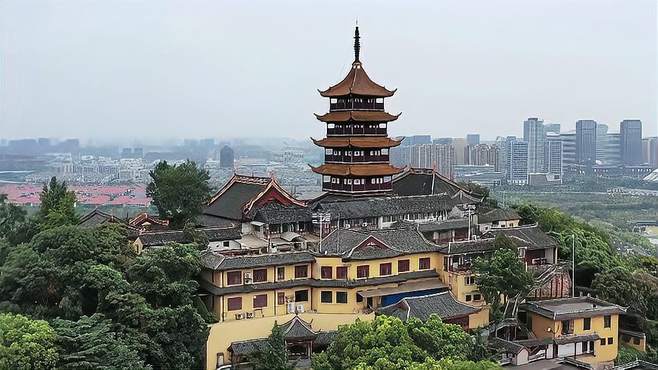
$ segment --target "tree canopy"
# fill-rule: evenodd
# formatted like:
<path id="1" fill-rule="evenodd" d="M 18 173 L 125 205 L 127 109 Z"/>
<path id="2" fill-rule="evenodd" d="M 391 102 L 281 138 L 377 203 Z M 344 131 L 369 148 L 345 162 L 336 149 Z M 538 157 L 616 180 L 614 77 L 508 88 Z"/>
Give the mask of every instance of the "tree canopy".
<path id="1" fill-rule="evenodd" d="M 66 182 L 57 181 L 56 177 L 52 177 L 49 183 L 44 184 L 40 197 L 41 205 L 37 216 L 42 227 L 48 228 L 65 225 L 70 225 L 77 224 L 78 218 L 75 212 L 75 207 L 76 197 L 74 191 L 69 191 Z"/>
<path id="2" fill-rule="evenodd" d="M 169 220 L 171 227 L 180 229 L 188 222 L 193 222 L 202 211 L 204 206 L 210 198 L 211 190 L 209 183 L 210 176 L 206 170 L 198 168 L 195 162 L 189 160 L 184 163 L 176 165 L 171 165 L 164 161 L 158 163 L 154 170 L 150 171 L 151 182 L 147 185 L 147 195 L 152 198 L 153 204 L 157 207 L 160 217 Z"/>
<path id="3" fill-rule="evenodd" d="M 0 313 L 0 370 L 31 370 L 50 369 L 54 368 L 58 358 L 57 350 L 54 344 L 55 338 L 55 332 L 46 321 L 40 320 L 33 320 L 22 315 L 18 315 L 7 313 Z"/>
<path id="4" fill-rule="evenodd" d="M 476 364 L 467 360 L 473 357 L 474 346 L 472 338 L 457 325 L 443 323 L 438 316 L 433 315 L 425 322 L 412 318 L 405 322 L 397 318 L 385 316 L 378 316 L 371 322 L 357 320 L 356 322 L 339 328 L 335 339 L 326 351 L 313 357 L 313 368 L 317 370 L 348 369 L 425 369 L 499 369 L 497 365 L 487 361 L 481 361 Z"/>

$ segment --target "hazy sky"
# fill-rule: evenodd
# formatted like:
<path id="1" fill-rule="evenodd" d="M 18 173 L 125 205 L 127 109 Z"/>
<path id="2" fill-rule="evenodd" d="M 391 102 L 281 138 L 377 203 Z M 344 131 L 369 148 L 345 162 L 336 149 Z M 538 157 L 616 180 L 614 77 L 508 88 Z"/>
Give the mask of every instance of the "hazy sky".
<path id="1" fill-rule="evenodd" d="M 204 137 L 285 136 L 298 138 L 323 136 L 323 127 L 311 114 L 327 111 L 329 102 L 316 92 L 341 80 L 353 60 L 352 41 L 353 25 L 358 16 L 362 37 L 362 61 L 372 79 L 399 92 L 386 102 L 391 113 L 404 112 L 391 129 L 394 135 L 429 133 L 435 136 L 459 136 L 478 131 L 484 138 L 520 133 L 523 119 L 535 115 L 572 129 L 577 119 L 594 119 L 615 129 L 623 118 L 642 118 L 646 135 L 657 135 L 657 1 L 649 0 L 555 0 L 302 1 L 174 1 L 156 0 L 144 1 L 74 0 L 50 1 L 0 0 L 0 138 L 36 136 L 95 138 L 128 138 L 142 142 L 162 138 Z"/>

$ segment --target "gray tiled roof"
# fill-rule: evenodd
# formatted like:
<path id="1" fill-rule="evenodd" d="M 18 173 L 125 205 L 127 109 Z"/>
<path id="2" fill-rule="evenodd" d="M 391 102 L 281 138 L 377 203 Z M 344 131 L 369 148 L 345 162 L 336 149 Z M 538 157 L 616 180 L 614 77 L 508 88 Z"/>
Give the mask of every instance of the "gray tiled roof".
<path id="1" fill-rule="evenodd" d="M 332 232 L 322 241 L 320 254 L 339 255 L 353 259 L 366 259 L 390 257 L 401 255 L 434 251 L 438 251 L 441 247 L 425 239 L 420 232 L 413 228 L 399 228 L 395 229 L 369 230 L 338 229 Z M 354 249 L 365 241 L 371 236 L 391 248 L 371 248 L 367 247 Z"/>
<path id="2" fill-rule="evenodd" d="M 200 225 L 206 227 L 216 227 L 225 228 L 236 227 L 241 224 L 239 221 L 231 220 L 224 218 L 219 217 L 206 214 L 201 214 L 203 215 L 197 216 L 196 221 L 197 225 Z"/>
<path id="3" fill-rule="evenodd" d="M 207 268 L 219 271 L 238 269 L 243 269 L 270 266 L 285 265 L 303 263 L 309 263 L 315 260 L 314 256 L 308 252 L 300 252 L 278 253 L 238 256 L 224 256 L 219 253 L 206 250 L 201 254 L 202 265 Z"/>
<path id="4" fill-rule="evenodd" d="M 238 341 L 232 342 L 228 349 L 233 355 L 240 356 L 244 356 L 264 351 L 269 344 L 266 338 L 262 338 L 256 339 L 242 341 Z"/>
<path id="5" fill-rule="evenodd" d="M 98 209 L 94 209 L 80 218 L 78 225 L 82 227 L 88 228 L 92 228 L 106 223 L 117 223 L 123 225 L 128 226 L 127 222 L 115 216 L 102 211 Z"/>
<path id="6" fill-rule="evenodd" d="M 626 312 L 626 308 L 592 297 L 586 296 L 584 297 L 577 297 L 558 299 L 528 302 L 522 305 L 523 309 L 557 321 L 574 319 L 615 314 L 622 314 Z"/>
<path id="7" fill-rule="evenodd" d="M 407 297 L 396 303 L 379 309 L 378 313 L 397 317 L 403 320 L 413 317 L 417 318 L 423 321 L 427 320 L 431 314 L 435 314 L 444 320 L 462 317 L 478 312 L 480 308 L 474 307 L 457 301 L 453 295 L 448 291 L 423 296 L 413 297 Z"/>
<path id="8" fill-rule="evenodd" d="M 418 169 L 412 168 L 407 170 L 393 179 L 392 187 L 395 194 L 403 196 L 416 195 L 423 195 L 445 193 L 452 197 L 461 191 L 467 194 L 477 197 L 477 195 L 470 193 L 453 181 L 445 177 L 430 169 Z"/>
<path id="9" fill-rule="evenodd" d="M 517 247 L 523 247 L 530 250 L 535 249 L 543 249 L 558 246 L 557 242 L 551 237 L 545 233 L 536 225 L 524 226 L 516 228 L 511 228 L 493 229 L 481 239 L 468 241 L 451 242 L 448 246 L 443 247 L 441 252 L 447 254 L 458 254 L 477 253 L 489 251 L 495 249 L 495 237 L 500 234 L 506 235 L 515 243 Z"/>
<path id="10" fill-rule="evenodd" d="M 317 209 L 331 213 L 332 218 L 351 219 L 359 219 L 384 216 L 402 215 L 412 213 L 429 213 L 452 209 L 456 205 L 466 203 L 459 199 L 454 199 L 445 194 L 438 194 L 435 195 L 399 196 L 352 198 L 342 200 L 324 201 L 322 200 L 312 205 L 312 209 Z"/>
<path id="11" fill-rule="evenodd" d="M 255 210 L 255 214 L 254 219 L 268 224 L 277 224 L 297 222 L 310 222 L 312 219 L 311 211 L 308 207 L 304 207 L 295 205 L 290 206 L 286 206 L 276 203 L 270 203 Z"/>
<path id="12" fill-rule="evenodd" d="M 559 345 L 577 343 L 597 340 L 601 337 L 596 333 L 591 334 L 569 335 L 562 335 L 554 339 L 554 342 Z"/>
<path id="13" fill-rule="evenodd" d="M 318 334 L 312 330 L 311 325 L 300 318 L 296 315 L 289 321 L 285 323 L 280 325 L 282 329 L 284 336 L 285 340 L 296 340 L 310 338 L 315 338 Z"/>
<path id="14" fill-rule="evenodd" d="M 427 232 L 442 231 L 453 230 L 457 229 L 468 228 L 469 222 L 468 218 L 464 219 L 451 219 L 443 221 L 419 224 L 418 229 L 422 232 Z"/>
<path id="15" fill-rule="evenodd" d="M 496 208 L 486 212 L 478 215 L 478 223 L 490 223 L 495 221 L 508 220 L 520 220 L 520 217 L 517 212 L 512 209 L 506 209 Z"/>
<path id="16" fill-rule="evenodd" d="M 211 203 L 204 209 L 203 213 L 208 215 L 226 218 L 234 220 L 242 220 L 242 210 L 244 205 L 265 189 L 267 185 L 266 183 L 247 183 L 236 181 L 227 189 L 224 192 L 221 196 Z"/>
<path id="17" fill-rule="evenodd" d="M 187 236 L 183 231 L 178 230 L 176 231 L 167 231 L 149 232 L 141 234 L 138 238 L 142 243 L 144 247 L 161 246 L 169 242 L 182 243 L 191 243 L 192 239 Z M 230 240 L 237 240 L 241 238 L 241 234 L 239 228 L 205 228 L 196 230 L 199 232 L 203 232 L 210 242 Z"/>
<path id="18" fill-rule="evenodd" d="M 218 296 L 239 293 L 247 293 L 251 292 L 300 287 L 335 288 L 355 288 L 369 286 L 375 286 L 385 284 L 398 283 L 411 280 L 438 277 L 438 273 L 434 270 L 426 270 L 381 277 L 352 280 L 334 280 L 300 279 L 263 283 L 238 285 L 221 288 L 203 279 L 199 281 L 201 287 L 210 293 Z"/>

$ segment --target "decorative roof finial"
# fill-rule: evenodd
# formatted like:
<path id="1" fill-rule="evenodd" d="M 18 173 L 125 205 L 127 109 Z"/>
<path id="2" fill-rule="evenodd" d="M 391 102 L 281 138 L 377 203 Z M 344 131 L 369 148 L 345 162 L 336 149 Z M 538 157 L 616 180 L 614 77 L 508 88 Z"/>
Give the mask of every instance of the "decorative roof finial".
<path id="1" fill-rule="evenodd" d="M 359 34 L 358 19 L 355 27 L 354 46 L 355 57 L 355 61 L 359 61 L 360 47 L 360 36 Z"/>

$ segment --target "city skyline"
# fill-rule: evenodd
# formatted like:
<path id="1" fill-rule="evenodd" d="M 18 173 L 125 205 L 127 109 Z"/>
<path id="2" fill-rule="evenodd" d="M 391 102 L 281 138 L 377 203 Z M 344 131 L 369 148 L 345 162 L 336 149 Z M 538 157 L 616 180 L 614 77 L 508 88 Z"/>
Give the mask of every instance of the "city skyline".
<path id="1" fill-rule="evenodd" d="M 326 110 L 326 103 L 316 100 L 316 90 L 336 83 L 349 67 L 350 34 L 357 14 L 369 14 L 361 18 L 364 64 L 373 78 L 390 87 L 405 93 L 390 102 L 391 112 L 403 111 L 404 124 L 390 127 L 392 136 L 426 132 L 438 137 L 461 137 L 477 131 L 486 140 L 493 140 L 497 133 L 520 136 L 518 123 L 527 117 L 540 116 L 548 123 L 561 123 L 563 132 L 573 129 L 578 119 L 592 119 L 615 128 L 624 119 L 642 119 L 646 136 L 656 136 L 656 45 L 655 26 L 656 4 L 650 1 L 624 2 L 614 1 L 548 2 L 528 4 L 509 0 L 507 5 L 423 3 L 401 9 L 388 4 L 358 3 L 348 15 L 340 8 L 321 4 L 313 7 L 287 2 L 295 8 L 274 20 L 268 17 L 268 3 L 255 3 L 248 6 L 222 2 L 182 9 L 175 3 L 164 2 L 159 12 L 151 15 L 150 8 L 133 2 L 116 9 L 97 3 L 58 3 L 39 9 L 18 1 L 0 4 L 0 44 L 6 52 L 0 95 L 0 120 L 5 138 L 38 137 L 67 137 L 115 139 L 141 137 L 145 140 L 187 137 L 316 137 L 323 131 L 311 115 Z M 113 27 L 120 18 L 122 29 Z"/>

